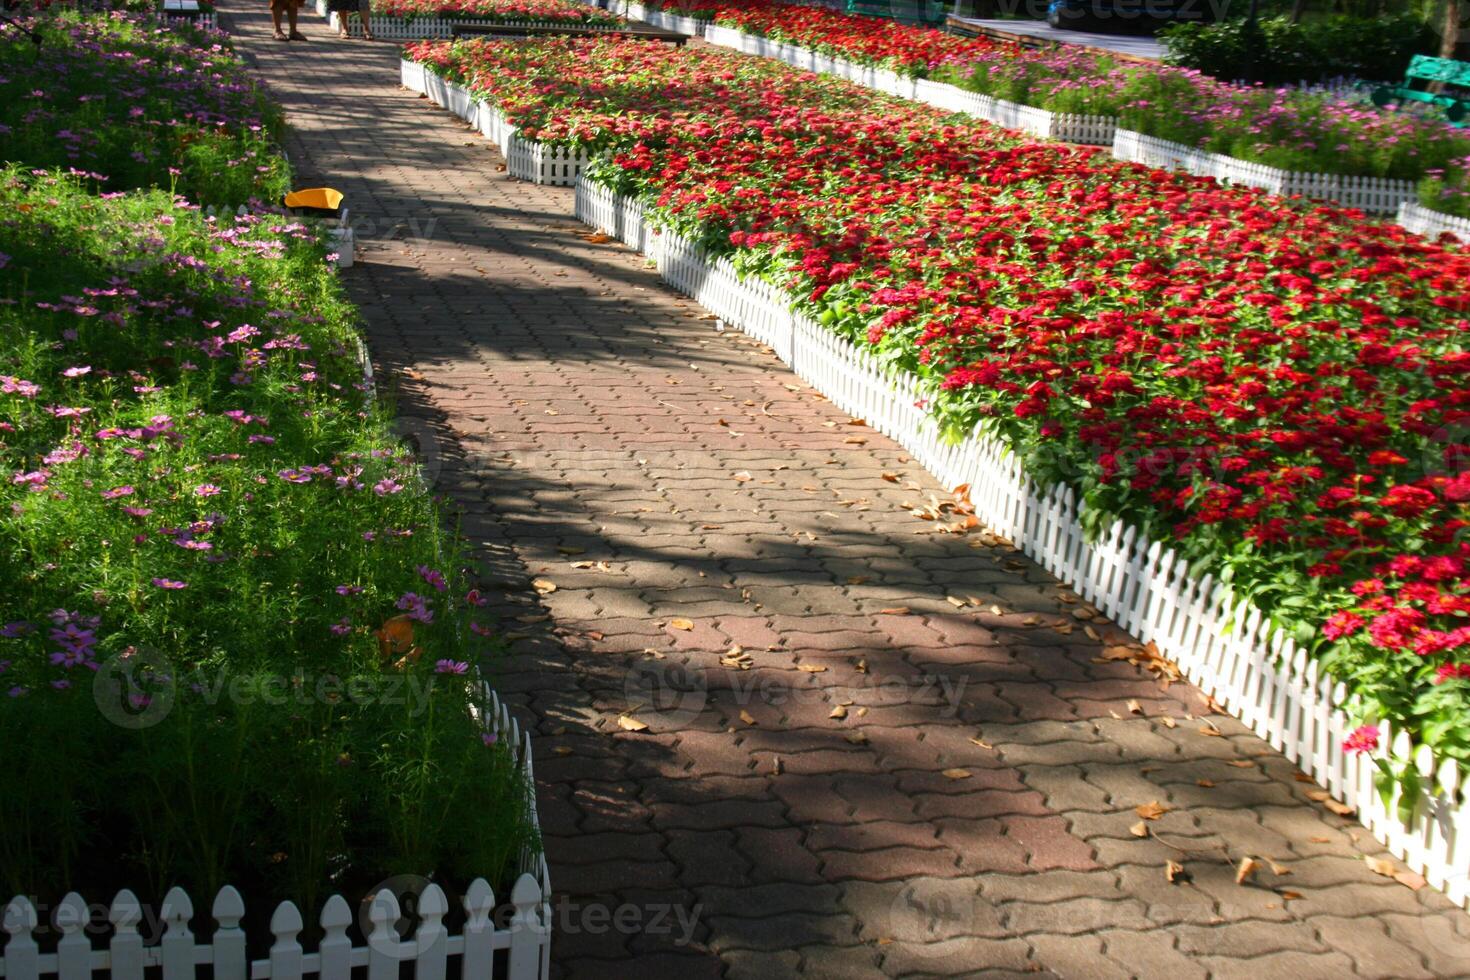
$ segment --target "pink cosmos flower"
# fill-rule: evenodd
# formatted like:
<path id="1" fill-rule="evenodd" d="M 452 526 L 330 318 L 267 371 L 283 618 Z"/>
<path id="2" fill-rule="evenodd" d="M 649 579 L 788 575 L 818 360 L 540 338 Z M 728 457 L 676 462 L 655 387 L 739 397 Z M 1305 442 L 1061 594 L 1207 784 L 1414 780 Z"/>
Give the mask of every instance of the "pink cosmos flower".
<path id="1" fill-rule="evenodd" d="M 165 578 L 156 577 L 151 580 L 154 586 L 166 590 L 181 590 L 187 588 L 187 584 L 181 581 L 172 580 Z"/>
<path id="2" fill-rule="evenodd" d="M 455 661 L 448 659 L 443 659 L 436 662 L 435 669 L 435 673 L 462 674 L 468 673 L 469 665 L 467 662 Z"/>

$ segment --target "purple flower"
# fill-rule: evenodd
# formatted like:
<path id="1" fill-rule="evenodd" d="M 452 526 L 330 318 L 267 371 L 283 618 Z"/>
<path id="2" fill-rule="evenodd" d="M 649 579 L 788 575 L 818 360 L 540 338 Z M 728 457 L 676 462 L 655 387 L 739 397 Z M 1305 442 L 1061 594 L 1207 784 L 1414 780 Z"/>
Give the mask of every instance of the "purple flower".
<path id="1" fill-rule="evenodd" d="M 373 489 L 376 494 L 380 496 L 395 494 L 401 491 L 404 488 L 394 480 L 390 478 L 385 478 L 374 485 Z"/>
<path id="2" fill-rule="evenodd" d="M 353 585 L 343 584 L 335 587 L 336 593 L 342 596 L 352 596 L 360 594 L 365 591 L 363 587 Z"/>
<path id="3" fill-rule="evenodd" d="M 7 394 L 17 394 L 25 398 L 32 398 L 39 393 L 40 389 L 39 385 L 13 376 L 6 376 L 0 375 L 0 393 Z"/>
<path id="4" fill-rule="evenodd" d="M 105 500 L 110 500 L 133 495 L 135 491 L 134 487 L 128 485 L 124 485 L 102 492 L 101 497 Z"/>
<path id="5" fill-rule="evenodd" d="M 335 635 L 340 636 L 348 634 L 351 630 L 351 623 L 349 618 L 344 618 L 330 626 L 330 631 Z"/>
<path id="6" fill-rule="evenodd" d="M 64 377 L 71 378 L 80 377 L 90 373 L 92 369 L 90 366 L 82 365 L 84 366 L 75 366 L 65 369 L 62 373 Z"/>
<path id="7" fill-rule="evenodd" d="M 442 659 L 436 662 L 435 669 L 435 673 L 446 674 L 466 674 L 470 666 L 467 662 L 455 661 L 448 659 Z"/>
<path id="8" fill-rule="evenodd" d="M 170 590 L 179 590 L 187 588 L 187 584 L 181 581 L 177 581 L 164 578 L 155 577 L 151 580 L 153 585 L 161 589 Z"/>
<path id="9" fill-rule="evenodd" d="M 425 565 L 419 565 L 416 570 L 421 577 L 438 591 L 446 591 L 447 587 L 447 583 L 442 573 Z"/>
<path id="10" fill-rule="evenodd" d="M 407 611 L 410 618 L 427 624 L 433 622 L 433 613 L 428 609 L 426 599 L 412 592 L 406 592 L 396 601 L 396 608 Z"/>
<path id="11" fill-rule="evenodd" d="M 482 734 L 482 741 L 485 746 L 490 746 L 496 744 L 498 741 L 498 734 L 494 732 L 487 732 Z"/>

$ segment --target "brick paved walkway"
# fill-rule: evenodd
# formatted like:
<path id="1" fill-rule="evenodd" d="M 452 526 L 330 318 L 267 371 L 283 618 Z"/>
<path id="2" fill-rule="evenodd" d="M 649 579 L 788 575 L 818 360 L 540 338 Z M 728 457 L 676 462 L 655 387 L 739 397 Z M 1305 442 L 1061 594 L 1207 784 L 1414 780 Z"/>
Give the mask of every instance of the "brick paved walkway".
<path id="1" fill-rule="evenodd" d="M 543 824 L 557 891 L 556 967 L 567 977 L 967 976 L 1047 973 L 1067 977 L 1402 977 L 1470 974 L 1470 925 L 1439 896 L 1372 873 L 1362 858 L 1377 847 L 1357 825 L 1322 809 L 1285 760 L 1225 716 L 1208 714 L 1198 691 L 1098 657 L 1128 639 L 1084 614 L 1045 574 L 980 536 L 940 534 L 909 511 L 945 494 L 894 445 L 840 414 L 746 337 L 717 331 L 701 310 L 661 285 L 644 260 L 573 221 L 570 191 L 510 182 L 494 149 L 446 113 L 398 88 L 395 47 L 333 40 L 317 19 L 302 19 L 313 44 L 272 42 L 263 10 L 234 15 L 241 43 L 290 110 L 298 169 L 343 189 L 366 241 L 346 281 L 368 317 L 374 356 L 443 490 L 456 500 L 516 639 L 496 683 L 534 727 Z M 1234 867 L 1247 855 L 1261 860 L 1253 882 L 1236 885 Z M 1157 801 L 1170 811 L 1145 822 L 1134 808 Z M 1168 861 L 1183 863 L 1189 881 L 1166 881 Z"/>

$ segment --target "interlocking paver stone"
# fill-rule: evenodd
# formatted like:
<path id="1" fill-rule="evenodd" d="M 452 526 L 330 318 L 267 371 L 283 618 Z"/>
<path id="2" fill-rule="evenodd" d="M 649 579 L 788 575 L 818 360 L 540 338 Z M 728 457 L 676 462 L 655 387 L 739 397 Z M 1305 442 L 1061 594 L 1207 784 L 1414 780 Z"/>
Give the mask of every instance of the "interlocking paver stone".
<path id="1" fill-rule="evenodd" d="M 1205 698 L 1185 683 L 1166 689 L 1128 665 L 1095 662 L 1101 644 L 1054 628 L 1068 616 L 1055 581 L 1005 548 L 927 531 L 902 505 L 943 491 L 894 443 L 868 429 L 864 446 L 844 443 L 850 421 L 743 334 L 716 331 L 702 309 L 664 287 L 643 259 L 573 220 L 572 191 L 511 181 L 493 147 L 455 118 L 400 88 L 394 46 L 332 40 L 320 22 L 302 19 L 311 43 L 273 42 L 264 10 L 229 4 L 223 16 L 289 113 L 292 157 L 304 182 L 338 186 L 361 222 L 358 261 L 343 279 L 364 314 L 374 363 L 439 489 L 459 510 L 491 607 L 506 619 L 512 655 L 495 667 L 496 682 L 536 737 L 539 804 L 557 900 L 572 903 L 553 945 L 554 975 L 570 977 L 1155 976 L 1449 976 L 1470 973 L 1470 921 L 1430 888 L 1416 892 L 1373 874 L 1361 860 L 1368 834 L 1308 801 L 1291 765 L 1225 716 L 1212 716 L 1225 738 L 1198 734 Z M 1294 875 L 1235 885 L 1233 866 L 1248 854 L 1297 866 Z M 1175 809 L 1135 838 L 1135 806 L 1156 799 Z M 589 932 L 589 910 L 623 909 L 634 925 Z M 1182 860 L 1193 881 L 1165 882 L 1166 860 Z M 756 669 L 718 664 L 737 644 Z M 624 712 L 647 721 L 643 735 L 619 728 Z M 1107 642 L 1128 641 L 1117 627 L 1093 621 Z M 555 581 L 556 592 L 533 593 L 532 578 Z"/>

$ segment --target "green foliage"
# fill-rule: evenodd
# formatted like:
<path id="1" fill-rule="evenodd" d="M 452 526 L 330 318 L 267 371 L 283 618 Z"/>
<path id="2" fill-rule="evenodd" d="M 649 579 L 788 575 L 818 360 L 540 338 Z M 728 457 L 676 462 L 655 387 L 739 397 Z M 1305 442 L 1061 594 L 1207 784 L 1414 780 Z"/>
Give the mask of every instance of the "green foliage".
<path id="1" fill-rule="evenodd" d="M 1215 23 L 1181 22 L 1169 26 L 1159 35 L 1166 45 L 1168 64 L 1195 69 L 1227 81 L 1245 78 L 1252 69 L 1256 80 L 1269 84 L 1290 84 L 1348 77 L 1376 80 L 1399 80 L 1413 55 L 1428 52 L 1434 47 L 1433 33 L 1423 20 L 1409 13 L 1364 18 L 1337 15 L 1293 24 L 1288 17 L 1270 17 L 1259 20 L 1259 35 L 1253 38 L 1244 20 L 1232 19 Z"/>

